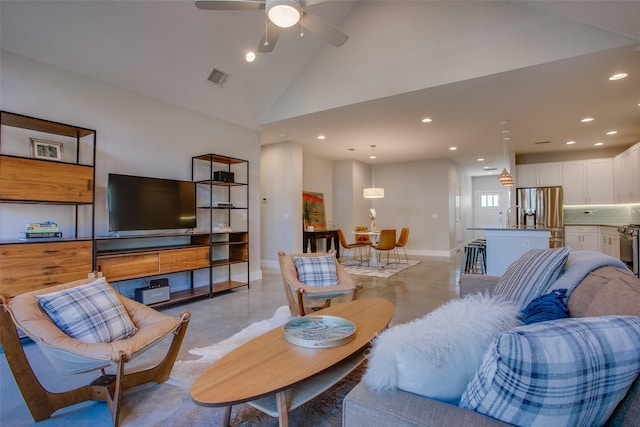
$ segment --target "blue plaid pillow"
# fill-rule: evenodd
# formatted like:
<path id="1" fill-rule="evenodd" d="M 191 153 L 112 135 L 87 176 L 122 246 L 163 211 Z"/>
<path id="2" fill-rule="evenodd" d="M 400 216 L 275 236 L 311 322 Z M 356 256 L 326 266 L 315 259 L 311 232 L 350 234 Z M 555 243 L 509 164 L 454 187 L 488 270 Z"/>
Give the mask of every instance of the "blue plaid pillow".
<path id="1" fill-rule="evenodd" d="M 105 343 L 128 338 L 134 335 L 137 330 L 114 291 L 106 282 L 103 277 L 94 282 L 43 295 L 36 296 L 37 301 L 46 313 L 63 332 L 72 338 L 89 343 Z"/>
<path id="2" fill-rule="evenodd" d="M 561 274 L 567 261 L 570 250 L 570 246 L 558 249 L 531 249 L 509 266 L 497 283 L 494 291 L 494 295 L 516 303 L 520 309 L 524 308 L 534 299 L 546 292 L 550 285 L 554 283 Z"/>
<path id="3" fill-rule="evenodd" d="M 468 385 L 461 399 L 460 406 L 518 426 L 601 426 L 608 420 L 617 405 L 624 397 L 640 371 L 640 317 L 628 316 L 605 316 L 577 319 L 560 319 L 518 327 L 503 333 L 494 341 L 485 355 L 482 365 Z"/>
<path id="4" fill-rule="evenodd" d="M 336 286 L 338 283 L 337 272 L 335 262 L 335 256 L 331 254 L 332 255 L 307 257 L 293 257 L 298 273 L 298 280 L 308 286 L 317 287 Z"/>

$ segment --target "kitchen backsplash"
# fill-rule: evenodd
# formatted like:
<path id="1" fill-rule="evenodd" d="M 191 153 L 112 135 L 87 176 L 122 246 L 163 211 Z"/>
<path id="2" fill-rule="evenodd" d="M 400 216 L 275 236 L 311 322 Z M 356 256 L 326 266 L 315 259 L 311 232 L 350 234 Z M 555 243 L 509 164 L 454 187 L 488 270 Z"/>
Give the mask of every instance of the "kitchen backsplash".
<path id="1" fill-rule="evenodd" d="M 608 225 L 640 224 L 640 204 L 632 205 L 602 205 L 568 206 L 564 207 L 564 224 L 585 224 Z"/>

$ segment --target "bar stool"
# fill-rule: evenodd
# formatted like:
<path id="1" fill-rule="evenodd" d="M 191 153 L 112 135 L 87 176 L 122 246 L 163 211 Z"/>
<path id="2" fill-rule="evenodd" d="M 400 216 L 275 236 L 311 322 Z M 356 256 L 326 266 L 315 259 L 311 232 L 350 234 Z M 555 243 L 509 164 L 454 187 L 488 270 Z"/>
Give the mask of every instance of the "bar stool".
<path id="1" fill-rule="evenodd" d="M 477 239 L 464 246 L 464 252 L 462 257 L 461 270 L 462 274 L 471 273 L 476 273 L 479 269 L 479 273 L 483 275 L 486 274 L 486 241 L 483 239 Z"/>

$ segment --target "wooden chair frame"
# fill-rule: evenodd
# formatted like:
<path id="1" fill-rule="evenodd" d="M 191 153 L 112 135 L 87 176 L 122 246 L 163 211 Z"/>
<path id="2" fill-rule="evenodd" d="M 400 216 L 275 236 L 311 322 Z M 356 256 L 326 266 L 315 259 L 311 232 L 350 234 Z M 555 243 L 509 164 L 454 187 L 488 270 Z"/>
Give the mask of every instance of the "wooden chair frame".
<path id="1" fill-rule="evenodd" d="M 308 286 L 298 280 L 297 272 L 293 259 L 294 256 L 306 257 L 324 256 L 329 253 L 316 253 L 286 254 L 282 251 L 278 251 L 278 257 L 283 285 L 287 299 L 291 314 L 295 316 L 304 316 L 315 310 L 329 307 L 331 303 L 331 299 L 340 295 L 352 294 L 351 300 L 357 300 L 360 296 L 362 289 L 362 283 L 355 283 L 347 271 L 335 260 L 339 284 L 331 287 L 314 287 Z M 323 305 L 313 307 L 305 306 L 305 298 L 315 298 L 320 300 L 324 299 Z"/>
<path id="2" fill-rule="evenodd" d="M 89 384 L 78 388 L 62 392 L 50 392 L 41 384 L 30 365 L 21 343 L 17 328 L 7 308 L 7 298 L 0 296 L 0 342 L 6 355 L 7 361 L 23 397 L 31 414 L 35 421 L 45 420 L 58 410 L 75 404 L 90 400 L 103 401 L 107 403 L 112 415 L 113 426 L 119 426 L 120 404 L 123 391 L 148 382 L 162 383 L 168 380 L 183 340 L 191 316 L 189 312 L 181 313 L 179 326 L 173 330 L 173 338 L 169 349 L 162 361 L 152 368 L 132 373 L 125 373 L 124 368 L 127 359 L 124 352 L 120 352 L 120 357 L 116 364 L 116 374 L 108 374 L 102 369 L 101 376 Z"/>

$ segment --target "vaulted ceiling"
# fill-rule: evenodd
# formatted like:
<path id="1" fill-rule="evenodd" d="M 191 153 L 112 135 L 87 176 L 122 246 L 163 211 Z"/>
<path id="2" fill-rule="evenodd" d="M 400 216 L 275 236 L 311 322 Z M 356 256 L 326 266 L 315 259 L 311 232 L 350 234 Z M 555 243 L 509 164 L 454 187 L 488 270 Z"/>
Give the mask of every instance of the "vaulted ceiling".
<path id="1" fill-rule="evenodd" d="M 266 23 L 263 11 L 214 11 L 197 9 L 192 0 L 129 1 L 125 0 L 72 1 L 68 0 L 0 1 L 0 45 L 2 49 L 260 131 L 263 144 L 292 141 L 303 144 L 305 152 L 331 159 L 356 159 L 367 163 L 371 145 L 375 143 L 378 163 L 448 157 L 475 175 L 482 173 L 482 166 L 502 167 L 502 120 L 509 120 L 510 139 L 508 149 L 519 154 L 551 151 L 592 150 L 595 142 L 604 142 L 603 147 L 627 147 L 640 139 L 640 2 L 630 1 L 328 1 L 310 5 L 307 9 L 350 36 L 343 47 L 333 47 L 307 31 L 302 39 L 298 26 L 283 31 L 272 53 L 259 53 L 253 63 L 244 62 L 246 52 L 257 48 Z M 231 75 L 222 88 L 206 81 L 214 67 Z M 609 82 L 608 77 L 617 72 L 629 73 L 625 79 Z M 586 125 L 579 120 L 590 115 L 596 119 Z M 427 125 L 419 120 L 428 116 L 434 120 Z M 604 135 L 609 130 L 618 130 L 616 135 Z"/>

